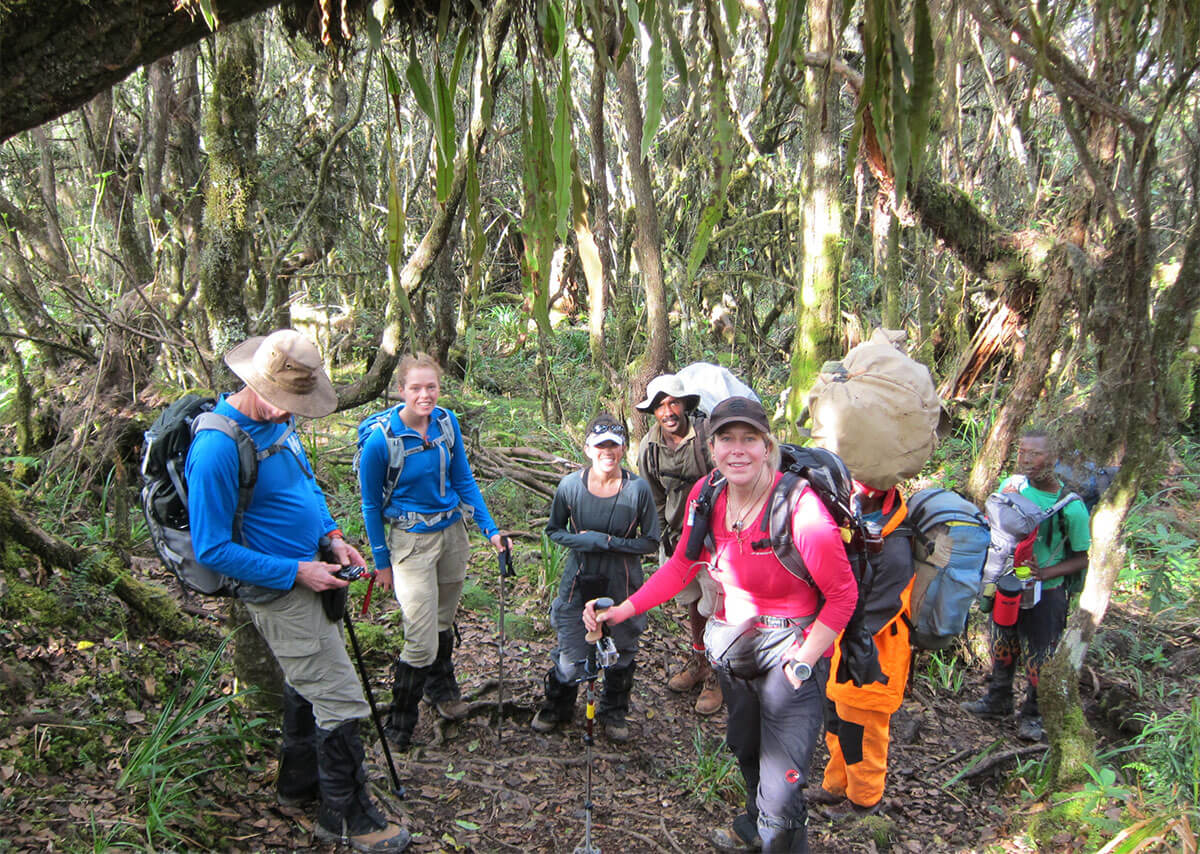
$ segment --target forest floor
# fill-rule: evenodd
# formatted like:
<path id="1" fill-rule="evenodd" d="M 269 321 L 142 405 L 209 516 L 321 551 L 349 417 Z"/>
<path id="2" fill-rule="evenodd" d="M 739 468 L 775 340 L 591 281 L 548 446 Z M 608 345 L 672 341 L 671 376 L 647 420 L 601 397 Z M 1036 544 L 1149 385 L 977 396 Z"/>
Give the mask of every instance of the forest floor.
<path id="1" fill-rule="evenodd" d="M 130 791 L 115 786 L 134 744 L 152 729 L 169 686 L 146 683 L 145 711 L 114 708 L 98 742 L 82 742 L 77 754 L 54 760 L 55 743 L 70 750 L 72 734 L 94 729 L 102 700 L 64 689 L 96 677 L 95 648 L 76 644 L 66 635 L 48 640 L 17 631 L 4 635 L 5 660 L 21 660 L 24 674 L 41 686 L 28 712 L 0 711 L 0 748 L 38 754 L 45 772 L 36 778 L 21 771 L 23 760 L 0 765 L 0 850 L 111 850 L 116 846 L 155 850 L 333 850 L 314 843 L 311 811 L 281 808 L 274 802 L 273 730 L 247 750 L 241 766 L 201 775 L 187 801 L 200 815 L 177 817 L 178 835 L 168 847 L 135 832 L 147 822 Z M 571 852 L 583 842 L 586 767 L 582 692 L 574 725 L 546 736 L 529 729 L 553 641 L 541 612 L 543 599 L 524 577 L 508 589 L 509 608 L 537 628 L 534 639 L 507 640 L 504 718 L 498 738 L 496 714 L 498 651 L 493 607 L 460 612 L 461 646 L 456 653 L 460 681 L 473 709 L 466 721 L 442 725 L 425 705 L 417 735 L 427 745 L 394 758 L 408 797 L 398 802 L 387 796 L 388 769 L 374 732 L 366 732 L 370 773 L 382 797 L 414 835 L 413 852 Z M 896 716 L 885 807 L 880 817 L 834 822 L 814 811 L 809 822 L 814 852 L 1002 852 L 1095 850 L 1085 832 L 1065 831 L 1036 845 L 1023 831 L 1023 811 L 1040 809 L 1014 767 L 1037 760 L 1045 750 L 1016 741 L 1014 724 L 978 722 L 957 705 L 980 690 L 983 663 L 964 645 L 952 671 L 919 655 L 904 707 Z M 717 850 L 708 839 L 714 828 L 728 826 L 741 807 L 734 792 L 741 778 L 723 747 L 725 712 L 703 719 L 691 709 L 696 695 L 675 695 L 664 687 L 668 675 L 682 660 L 684 636 L 681 610 L 670 604 L 653 616 L 643 639 L 630 719 L 633 738 L 627 745 L 612 744 L 598 731 L 592 759 L 593 843 L 605 852 L 690 852 Z M 381 708 L 391 699 L 387 656 L 378 649 L 368 653 L 368 670 Z M 152 639 L 132 645 L 136 655 L 185 658 L 179 646 Z M 1181 644 L 1180 676 L 1197 670 L 1197 634 Z M 358 622 L 360 637 L 396 606 L 390 601 L 376 601 L 373 619 Z M 809 776 L 819 781 L 825 755 L 821 745 Z M 196 723 L 195 729 L 221 726 L 220 715 Z M 476 566 L 484 588 L 495 587 L 485 568 Z M 1113 611 L 1108 621 L 1119 626 L 1132 618 Z M 1094 723 L 1102 734 L 1110 729 L 1098 712 Z M 120 638 L 105 643 L 132 646 Z"/>

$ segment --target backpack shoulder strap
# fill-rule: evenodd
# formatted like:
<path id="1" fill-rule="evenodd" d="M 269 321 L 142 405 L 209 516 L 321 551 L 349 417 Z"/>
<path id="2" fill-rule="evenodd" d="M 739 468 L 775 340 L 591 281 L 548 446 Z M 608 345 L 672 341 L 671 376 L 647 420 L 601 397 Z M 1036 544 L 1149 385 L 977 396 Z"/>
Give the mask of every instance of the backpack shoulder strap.
<path id="1" fill-rule="evenodd" d="M 711 532 L 711 519 L 716 499 L 726 485 L 725 478 L 715 470 L 708 475 L 695 500 L 690 503 L 687 520 L 690 530 L 685 547 L 685 557 L 691 561 L 697 560 L 702 550 L 707 547 L 711 553 L 715 545 Z"/>
<path id="2" fill-rule="evenodd" d="M 213 430 L 220 432 L 234 440 L 238 455 L 238 499 L 232 524 L 233 540 L 240 542 L 242 538 L 242 522 L 245 510 L 251 500 L 256 483 L 259 463 L 283 448 L 285 442 L 294 431 L 292 424 L 269 446 L 261 451 L 257 449 L 251 437 L 231 417 L 211 411 L 199 414 L 192 422 L 193 437 L 202 430 Z M 186 487 L 179 492 L 186 502 Z"/>
<path id="3" fill-rule="evenodd" d="M 442 437 L 448 448 L 452 450 L 455 444 L 456 436 L 452 419 L 448 410 L 438 407 L 438 422 Z"/>
<path id="4" fill-rule="evenodd" d="M 764 531 L 768 536 L 773 552 L 788 571 L 800 580 L 811 585 L 813 580 L 793 539 L 792 521 L 797 503 L 804 489 L 810 486 L 808 480 L 793 471 L 785 471 L 773 490 L 769 502 L 768 509 L 763 518 Z"/>

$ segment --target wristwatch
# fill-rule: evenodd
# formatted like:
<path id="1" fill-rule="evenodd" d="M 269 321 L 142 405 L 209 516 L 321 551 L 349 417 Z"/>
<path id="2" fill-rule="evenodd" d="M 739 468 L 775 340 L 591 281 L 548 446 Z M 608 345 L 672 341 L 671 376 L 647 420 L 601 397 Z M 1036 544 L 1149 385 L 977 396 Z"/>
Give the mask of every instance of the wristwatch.
<path id="1" fill-rule="evenodd" d="M 802 683 L 808 680 L 812 674 L 812 667 L 807 663 L 798 661 L 794 661 L 790 663 L 791 672 L 795 679 Z"/>

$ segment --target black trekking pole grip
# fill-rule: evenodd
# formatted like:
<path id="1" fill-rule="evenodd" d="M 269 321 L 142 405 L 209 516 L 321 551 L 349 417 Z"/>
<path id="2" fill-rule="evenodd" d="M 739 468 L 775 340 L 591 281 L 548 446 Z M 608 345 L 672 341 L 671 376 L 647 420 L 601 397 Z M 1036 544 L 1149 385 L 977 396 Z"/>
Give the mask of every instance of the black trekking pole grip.
<path id="1" fill-rule="evenodd" d="M 404 799 L 406 794 L 405 788 L 400 783 L 388 742 L 379 716 L 369 678 L 365 669 L 360 647 L 354 630 L 349 607 L 346 607 L 343 616 L 343 621 L 350 639 L 366 697 L 370 707 L 371 715 L 387 761 L 393 787 L 392 792 L 398 799 Z"/>

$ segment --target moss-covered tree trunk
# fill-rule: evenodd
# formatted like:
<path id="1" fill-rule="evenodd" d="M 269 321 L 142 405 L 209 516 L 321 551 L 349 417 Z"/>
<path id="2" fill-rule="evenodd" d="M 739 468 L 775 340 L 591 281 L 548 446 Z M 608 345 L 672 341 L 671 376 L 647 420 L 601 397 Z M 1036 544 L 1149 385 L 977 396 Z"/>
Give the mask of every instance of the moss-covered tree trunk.
<path id="1" fill-rule="evenodd" d="M 901 329 L 903 322 L 903 295 L 902 291 L 903 277 L 901 266 L 901 253 L 900 249 L 901 225 L 898 216 L 891 210 L 889 200 L 883 199 L 881 205 L 877 199 L 877 209 L 886 207 L 886 212 L 881 214 L 887 227 L 882 258 L 877 258 L 877 274 L 882 279 L 883 297 L 882 322 L 886 329 Z"/>
<path id="2" fill-rule="evenodd" d="M 203 226 L 204 245 L 200 264 L 200 297 L 208 322 L 210 344 L 218 366 L 218 382 L 225 386 L 235 381 L 220 361 L 221 355 L 251 334 L 245 296 L 251 263 L 252 233 L 258 176 L 258 111 L 255 99 L 262 43 L 253 22 L 232 25 L 216 35 L 216 62 L 211 98 L 205 108 L 204 123 L 209 159 Z M 243 606 L 233 600 L 228 617 L 231 629 L 247 624 L 233 639 L 235 672 L 241 683 L 258 687 L 266 709 L 277 707 L 283 684 L 269 648 L 250 622 Z"/>
<path id="3" fill-rule="evenodd" d="M 257 129 L 258 113 L 255 97 L 261 49 L 260 38 L 252 23 L 238 23 L 216 34 L 216 64 L 211 98 L 205 109 L 205 139 L 209 153 L 203 229 L 204 246 L 200 266 L 200 295 L 209 326 L 209 344 L 217 358 L 251 334 L 245 296 L 249 269 L 258 175 Z"/>
<path id="4" fill-rule="evenodd" d="M 795 297 L 796 325 L 790 371 L 786 429 L 789 433 L 801 414 L 805 394 L 812 385 L 823 363 L 841 351 L 839 300 L 840 263 L 842 254 L 841 151 L 839 108 L 840 81 L 829 68 L 807 66 L 805 72 L 806 127 L 801 207 L 800 276 Z M 841 6 L 838 0 L 818 0 L 809 5 L 809 50 L 833 55 Z"/>
<path id="5" fill-rule="evenodd" d="M 1038 694 L 1051 744 L 1050 768 L 1055 790 L 1089 779 L 1084 764 L 1094 764 L 1094 735 L 1083 716 L 1077 686 L 1089 646 L 1107 610 L 1116 579 L 1125 564 L 1124 523 L 1142 486 L 1165 456 L 1165 443 L 1173 424 L 1165 395 L 1165 379 L 1172 358 L 1186 339 L 1200 300 L 1200 219 L 1194 219 L 1176 279 L 1159 297 L 1151 311 L 1150 296 L 1152 289 L 1151 236 L 1148 213 L 1138 223 L 1121 222 L 1101 273 L 1090 324 L 1093 336 L 1104 344 L 1098 374 L 1085 412 L 1072 431 L 1085 454 L 1092 459 L 1121 461 L 1120 473 L 1093 514 L 1088 574 L 1080 599 L 1052 661 L 1041 669 Z"/>

